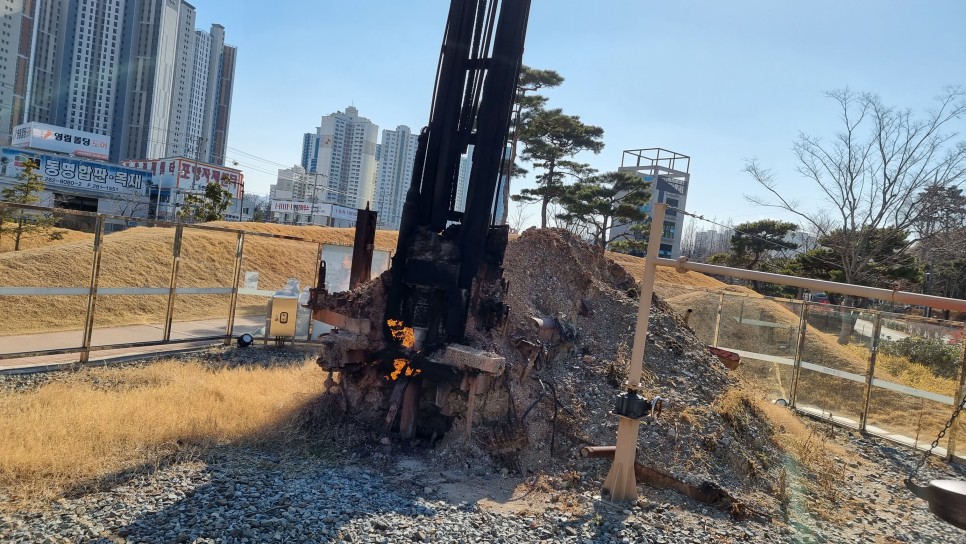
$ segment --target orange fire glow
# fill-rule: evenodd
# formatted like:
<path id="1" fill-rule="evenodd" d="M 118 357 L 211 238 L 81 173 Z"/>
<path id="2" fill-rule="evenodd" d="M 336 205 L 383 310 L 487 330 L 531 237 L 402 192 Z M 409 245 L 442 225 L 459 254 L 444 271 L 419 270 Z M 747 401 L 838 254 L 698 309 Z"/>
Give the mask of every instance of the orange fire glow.
<path id="1" fill-rule="evenodd" d="M 414 348 L 415 342 L 414 330 L 410 327 L 405 327 L 401 320 L 388 320 L 387 323 L 390 329 L 392 335 L 395 340 L 400 341 L 403 346 L 407 348 Z"/>
<path id="2" fill-rule="evenodd" d="M 393 361 L 394 371 L 385 377 L 387 380 L 394 381 L 398 379 L 402 375 L 409 377 L 417 375 L 423 372 L 419 369 L 415 369 L 409 366 L 409 360 L 400 358 Z"/>

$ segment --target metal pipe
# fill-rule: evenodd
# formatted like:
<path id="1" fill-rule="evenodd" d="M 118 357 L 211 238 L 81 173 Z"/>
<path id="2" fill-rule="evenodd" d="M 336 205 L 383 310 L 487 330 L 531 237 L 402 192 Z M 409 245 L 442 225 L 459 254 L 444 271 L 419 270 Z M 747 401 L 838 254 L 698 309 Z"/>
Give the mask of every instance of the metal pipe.
<path id="1" fill-rule="evenodd" d="M 580 449 L 580 456 L 586 458 L 613 458 L 617 447 L 614 445 L 609 445 L 605 446 L 585 446 Z"/>
<path id="2" fill-rule="evenodd" d="M 183 225 L 177 224 L 175 231 L 175 235 L 173 245 L 173 257 L 169 283 L 169 293 L 164 328 L 163 341 L 169 341 L 170 339 L 175 301 L 182 240 L 183 230 Z"/>
<path id="3" fill-rule="evenodd" d="M 226 327 L 226 336 L 224 342 L 225 345 L 230 345 L 233 334 L 234 321 L 236 310 L 241 270 L 243 255 L 244 241 L 245 233 L 239 232 L 237 238 L 235 259 L 233 273 L 234 283 L 230 299 L 230 303 L 228 319 Z"/>
<path id="4" fill-rule="evenodd" d="M 99 281 L 99 274 L 102 251 L 102 247 L 104 226 L 104 218 L 98 215 L 95 225 L 95 236 L 93 244 L 92 263 L 90 279 L 89 284 L 90 288 L 86 313 L 84 334 L 82 344 L 82 350 L 80 358 L 80 363 L 85 363 L 89 361 L 90 348 L 91 348 L 94 319 L 96 308 L 97 288 Z"/>
<path id="5" fill-rule="evenodd" d="M 966 299 L 953 299 L 916 293 L 855 285 L 778 274 L 699 263 L 690 262 L 684 256 L 677 260 L 658 258 L 657 265 L 673 268 L 684 271 L 693 271 L 710 275 L 722 275 L 742 279 L 761 281 L 782 285 L 786 285 L 849 295 L 889 301 L 896 303 L 916 305 L 962 312 L 966 312 Z"/>
<path id="6" fill-rule="evenodd" d="M 801 365 L 804 346 L 806 338 L 809 302 L 802 302 L 802 307 L 800 313 L 799 333 L 793 365 L 793 373 L 790 406 L 794 409 L 796 405 L 798 388 L 801 372 Z"/>
<path id="7" fill-rule="evenodd" d="M 862 411 L 860 415 L 859 429 L 860 433 L 865 431 L 871 397 L 872 384 L 873 382 L 882 323 L 882 314 L 877 312 L 874 326 L 870 358 L 866 378 Z"/>
<path id="8" fill-rule="evenodd" d="M 657 203 L 652 207 L 650 232 L 640 296 L 637 323 L 627 381 L 623 387 L 628 390 L 639 391 L 649 320 L 649 314 L 663 225 L 667 203 Z M 637 496 L 635 469 L 635 457 L 640 425 L 640 420 L 620 416 L 618 425 L 616 450 L 613 462 L 603 486 L 613 501 L 633 501 Z"/>
<path id="9" fill-rule="evenodd" d="M 719 293 L 719 303 L 717 309 L 715 325 L 712 346 L 714 347 L 718 347 L 719 334 L 723 304 L 724 297 L 724 293 Z"/>

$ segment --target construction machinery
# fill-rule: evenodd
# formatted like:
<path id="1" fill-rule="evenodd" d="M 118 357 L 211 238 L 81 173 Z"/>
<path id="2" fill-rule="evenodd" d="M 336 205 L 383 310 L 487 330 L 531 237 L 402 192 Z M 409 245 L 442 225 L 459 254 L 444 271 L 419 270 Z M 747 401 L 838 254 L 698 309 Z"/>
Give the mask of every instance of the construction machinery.
<path id="1" fill-rule="evenodd" d="M 466 393 L 467 433 L 472 429 L 474 395 L 503 371 L 504 358 L 471 345 L 473 341 L 503 326 L 507 313 L 502 266 L 509 230 L 492 222 L 505 162 L 507 144 L 530 7 L 530 0 L 452 0 L 443 39 L 429 123 L 420 133 L 411 183 L 406 196 L 396 249 L 389 272 L 368 284 L 367 257 L 371 259 L 374 236 L 374 212 L 359 210 L 350 292 L 326 293 L 324 264 L 310 302 L 315 318 L 336 328 L 324 337 L 319 364 L 339 377 L 331 379 L 344 392 L 347 407 L 374 404 L 384 406 L 386 427 L 410 438 L 416 434 L 420 412 L 450 414 L 446 396 L 457 386 Z M 456 209 L 460 159 L 471 144 L 474 151 L 463 210 Z"/>

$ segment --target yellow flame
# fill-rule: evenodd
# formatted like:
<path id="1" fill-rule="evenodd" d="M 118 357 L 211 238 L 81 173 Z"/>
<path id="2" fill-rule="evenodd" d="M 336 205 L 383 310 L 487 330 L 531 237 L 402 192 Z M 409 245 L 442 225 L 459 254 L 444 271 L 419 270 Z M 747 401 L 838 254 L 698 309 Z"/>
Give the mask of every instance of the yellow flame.
<path id="1" fill-rule="evenodd" d="M 394 371 L 385 377 L 388 380 L 394 381 L 398 379 L 401 374 L 409 377 L 417 375 L 421 373 L 421 369 L 415 369 L 409 366 L 409 361 L 406 359 L 400 358 L 393 361 Z"/>
<path id="2" fill-rule="evenodd" d="M 388 320 L 387 323 L 394 339 L 401 342 L 402 345 L 407 348 L 413 348 L 415 344 L 414 330 L 410 327 L 405 327 L 401 320 Z"/>

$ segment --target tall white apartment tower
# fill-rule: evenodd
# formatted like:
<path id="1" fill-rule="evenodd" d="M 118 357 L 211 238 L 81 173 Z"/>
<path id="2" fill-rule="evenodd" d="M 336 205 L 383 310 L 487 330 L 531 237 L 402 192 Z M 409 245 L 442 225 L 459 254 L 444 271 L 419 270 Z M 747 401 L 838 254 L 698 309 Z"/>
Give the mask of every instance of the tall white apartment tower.
<path id="1" fill-rule="evenodd" d="M 376 165 L 376 150 L 378 134 L 378 127 L 368 119 L 359 116 L 357 108 L 349 106 L 342 112 L 337 112 L 323 117 L 317 130 L 318 150 L 316 157 L 308 157 L 306 163 L 315 160 L 319 183 L 323 188 L 319 191 L 320 195 L 324 194 L 324 202 L 329 202 L 352 208 L 363 208 L 368 204 L 372 207 L 377 172 Z"/>
<path id="2" fill-rule="evenodd" d="M 175 74 L 175 87 L 171 103 L 172 114 L 169 129 L 169 141 L 163 156 L 183 156 L 210 163 L 223 164 L 226 148 L 225 143 L 233 82 L 235 48 L 225 44 L 225 31 L 222 25 L 212 25 L 210 32 L 194 29 L 193 16 L 189 25 L 186 20 L 182 26 L 182 35 L 179 39 L 178 65 Z"/>
<path id="3" fill-rule="evenodd" d="M 9 143 L 12 127 L 31 120 L 111 136 L 111 160 L 157 158 L 168 155 L 186 155 L 208 162 L 223 164 L 234 73 L 235 48 L 224 44 L 224 28 L 213 24 L 207 52 L 199 55 L 199 42 L 204 46 L 207 33 L 195 30 L 195 8 L 184 0 L 0 0 L 0 144 Z M 195 150 L 201 141 L 205 148 L 190 156 L 186 149 Z M 201 92 L 194 80 L 200 80 Z"/>
<path id="4" fill-rule="evenodd" d="M 398 229 L 401 219 L 402 209 L 411 180 L 418 141 L 418 137 L 412 133 L 408 126 L 400 125 L 394 130 L 383 130 L 378 164 L 374 203 L 373 207 L 377 212 L 377 226 L 388 229 Z"/>

